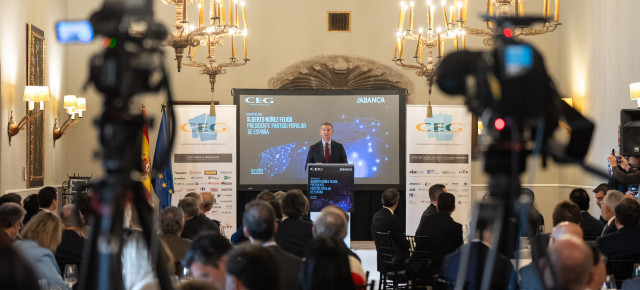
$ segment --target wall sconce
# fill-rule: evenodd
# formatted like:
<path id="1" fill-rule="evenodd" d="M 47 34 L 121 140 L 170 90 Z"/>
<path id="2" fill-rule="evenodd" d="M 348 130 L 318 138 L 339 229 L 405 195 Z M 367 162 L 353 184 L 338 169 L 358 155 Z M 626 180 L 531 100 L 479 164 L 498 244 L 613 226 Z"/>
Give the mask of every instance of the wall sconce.
<path id="1" fill-rule="evenodd" d="M 24 91 L 23 100 L 28 102 L 28 111 L 26 115 L 17 123 L 13 122 L 13 110 L 11 110 L 10 118 L 7 129 L 8 133 L 9 141 L 9 145 L 11 145 L 11 138 L 19 133 L 23 129 L 26 124 L 30 122 L 36 118 L 41 114 L 44 109 L 44 102 L 49 101 L 49 88 L 46 86 L 26 86 Z M 39 109 L 40 112 L 34 113 L 34 106 L 35 102 L 40 102 Z"/>
<path id="2" fill-rule="evenodd" d="M 57 118 L 55 119 L 53 131 L 53 135 L 54 147 L 55 145 L 55 141 L 63 136 L 67 130 L 79 122 L 82 117 L 82 112 L 86 110 L 86 98 L 78 98 L 74 95 L 64 95 L 64 101 L 63 105 L 69 115 L 69 117 L 65 121 L 59 129 L 57 123 Z M 74 118 L 76 113 L 78 114 L 78 119 Z"/>
<path id="3" fill-rule="evenodd" d="M 635 82 L 637 83 L 632 83 L 629 85 L 630 93 L 630 99 L 633 100 L 635 99 L 638 103 L 638 107 L 640 110 L 640 82 Z"/>

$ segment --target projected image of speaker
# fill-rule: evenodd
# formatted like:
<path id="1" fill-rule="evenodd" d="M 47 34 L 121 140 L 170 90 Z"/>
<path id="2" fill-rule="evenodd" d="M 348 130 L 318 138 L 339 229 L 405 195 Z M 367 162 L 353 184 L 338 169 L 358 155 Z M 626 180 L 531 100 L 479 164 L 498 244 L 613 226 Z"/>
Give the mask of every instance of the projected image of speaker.
<path id="1" fill-rule="evenodd" d="M 620 125 L 620 151 L 621 155 L 640 155 L 640 109 L 622 109 L 620 113 L 621 118 Z"/>

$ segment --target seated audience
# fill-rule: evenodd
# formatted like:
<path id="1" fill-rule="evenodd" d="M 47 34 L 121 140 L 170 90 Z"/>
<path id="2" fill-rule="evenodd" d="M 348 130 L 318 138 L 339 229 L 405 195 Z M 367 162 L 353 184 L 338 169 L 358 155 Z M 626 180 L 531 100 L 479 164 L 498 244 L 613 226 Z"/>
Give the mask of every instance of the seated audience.
<path id="1" fill-rule="evenodd" d="M 262 246 L 246 243 L 233 249 L 229 254 L 229 258 L 226 266 L 227 270 L 227 290 L 267 290 L 290 289 L 299 289 L 297 288 L 283 288 L 279 283 L 279 278 L 283 275 L 279 275 L 283 270 L 277 265 L 273 265 L 274 256 L 271 251 L 265 251 Z"/>
<path id="2" fill-rule="evenodd" d="M 22 206 L 22 200 L 21 196 L 15 193 L 8 193 L 1 196 L 0 197 L 0 205 L 9 202 L 15 203 Z"/>
<path id="3" fill-rule="evenodd" d="M 592 275 L 593 267 L 593 252 L 583 240 L 583 239 L 571 236 L 566 236 L 554 242 L 549 248 L 548 262 L 543 267 L 544 278 L 547 289 L 559 289 L 578 290 L 587 289 L 591 281 L 595 277 Z"/>
<path id="4" fill-rule="evenodd" d="M 473 239 L 470 243 L 463 245 L 460 249 L 444 258 L 442 272 L 442 276 L 448 285 L 455 285 L 461 260 L 462 254 L 465 249 L 470 251 L 467 266 L 465 278 L 466 289 L 480 289 L 482 282 L 482 276 L 490 249 L 488 245 L 491 245 L 493 234 L 493 221 L 481 219 L 477 222 L 476 231 Z M 498 252 L 497 254 L 494 265 L 489 289 L 512 289 L 509 281 L 516 281 L 516 276 L 513 266 L 508 258 Z"/>
<path id="5" fill-rule="evenodd" d="M 462 233 L 462 225 L 454 221 L 451 215 L 455 209 L 455 196 L 450 193 L 444 192 L 439 195 L 437 202 L 437 213 L 432 215 L 423 215 L 421 219 L 415 235 L 418 236 L 427 236 L 431 237 L 432 263 L 432 268 L 435 273 L 439 273 L 442 265 L 442 261 L 445 256 L 452 253 L 463 244 Z M 424 272 L 423 265 L 412 265 L 412 269 L 418 273 Z M 428 245 L 423 245 L 417 244 L 416 248 L 428 247 Z"/>
<path id="6" fill-rule="evenodd" d="M 401 269 L 405 269 L 408 257 L 408 242 L 404 236 L 405 229 L 400 218 L 394 215 L 395 210 L 397 209 L 400 197 L 399 193 L 396 189 L 390 188 L 383 192 L 381 200 L 383 206 L 379 211 L 374 214 L 371 228 L 373 233 L 378 232 L 390 232 L 395 254 L 397 257 L 395 266 Z"/>
<path id="7" fill-rule="evenodd" d="M 16 240 L 21 240 L 19 233 L 22 226 L 22 221 L 26 213 L 26 211 L 19 205 L 11 202 L 0 205 L 0 225 L 3 231 L 11 241 L 12 244 Z"/>
<path id="8" fill-rule="evenodd" d="M 343 290 L 353 290 L 355 286 L 351 273 L 347 252 L 342 245 L 342 241 L 331 238 L 318 237 L 312 240 L 309 245 L 301 271 L 301 285 L 303 290 L 322 290 L 326 289 Z M 361 285 L 365 284 L 364 278 L 356 284 Z"/>
<path id="9" fill-rule="evenodd" d="M 580 226 L 584 233 L 584 240 L 594 240 L 601 235 L 603 227 L 602 223 L 588 212 L 589 208 L 589 201 L 590 201 L 588 193 L 584 189 L 580 188 L 574 188 L 571 192 L 569 197 L 571 201 L 577 204 L 580 209 L 581 213 Z"/>
<path id="10" fill-rule="evenodd" d="M 68 285 L 63 281 L 59 267 L 53 253 L 60 243 L 61 239 L 63 225 L 59 217 L 51 212 L 46 211 L 42 211 L 31 219 L 25 226 L 22 231 L 24 241 L 17 241 L 13 244 L 20 252 L 32 265 L 36 271 L 40 279 L 46 279 L 49 287 L 60 287 L 63 289 L 69 289 Z"/>
<path id="11" fill-rule="evenodd" d="M 182 210 L 177 207 L 171 206 L 164 209 L 160 212 L 160 218 L 159 225 L 161 233 L 159 237 L 165 243 L 175 259 L 176 263 L 179 263 L 185 256 L 191 242 L 191 240 L 180 237 L 182 231 L 184 226 L 184 216 Z M 181 272 L 182 269 L 177 264 L 176 269 L 177 273 Z"/>
<path id="12" fill-rule="evenodd" d="M 228 253 L 232 248 L 231 243 L 224 237 L 218 234 L 209 232 L 197 236 L 192 242 L 182 262 L 184 266 L 189 268 L 194 278 L 198 280 L 205 281 L 213 285 L 219 289 L 225 289 L 226 281 Z"/>
<path id="13" fill-rule="evenodd" d="M 429 189 L 429 193 L 430 203 L 428 207 L 424 210 L 421 218 L 423 218 L 429 215 L 432 215 L 437 213 L 437 204 L 439 195 L 444 192 L 447 192 L 445 185 L 441 184 L 433 184 Z"/>
<path id="14" fill-rule="evenodd" d="M 603 201 L 608 191 L 614 189 L 613 187 L 606 183 L 602 183 L 597 186 L 593 191 L 595 195 L 596 203 L 601 210 L 602 210 Z M 606 219 L 601 215 L 599 219 L 599 220 L 603 225 L 603 226 L 607 224 L 608 220 Z"/>
<path id="15" fill-rule="evenodd" d="M 554 227 L 561 222 L 568 221 L 579 225 L 580 223 L 581 216 L 580 212 L 580 208 L 574 203 L 570 201 L 562 201 L 555 206 L 552 215 L 552 222 Z"/>
<path id="16" fill-rule="evenodd" d="M 623 199 L 615 208 L 615 224 L 618 229 L 618 231 L 609 235 L 599 238 L 596 243 L 600 251 L 607 256 L 609 260 L 616 259 L 640 259 L 640 248 L 637 244 L 640 239 L 640 230 L 637 228 L 640 221 L 640 205 L 637 201 L 629 199 Z"/>
<path id="17" fill-rule="evenodd" d="M 199 214 L 199 208 L 197 202 L 194 198 L 186 197 L 178 202 L 178 207 L 182 209 L 184 216 L 185 223 L 180 237 L 187 239 L 192 239 L 197 236 L 197 235 L 206 231 L 212 231 L 218 233 L 220 233 L 218 226 L 206 218 Z"/>
<path id="18" fill-rule="evenodd" d="M 361 285 L 366 283 L 366 276 L 361 264 L 359 257 L 355 253 L 349 249 L 343 241 L 347 234 L 348 216 L 340 207 L 334 206 L 328 206 L 322 209 L 321 214 L 317 218 L 313 225 L 313 234 L 315 238 L 331 238 L 336 240 L 339 246 L 340 246 L 347 252 L 349 265 L 354 285 Z"/>
<path id="19" fill-rule="evenodd" d="M 221 225 L 220 221 L 207 217 L 205 214 L 211 210 L 216 201 L 214 196 L 213 193 L 209 192 L 202 192 L 200 193 L 202 202 L 200 205 L 201 215 L 217 225 L 221 230 L 221 234 L 225 235 L 224 234 L 224 231 Z"/>
<path id="20" fill-rule="evenodd" d="M 542 234 L 544 231 L 545 223 L 544 218 L 540 212 L 534 207 L 535 196 L 534 192 L 528 188 L 522 188 L 521 194 L 525 195 L 529 197 L 531 202 L 531 208 L 529 214 L 530 224 L 532 227 L 533 233 L 538 234 Z M 520 236 L 527 236 L 526 233 L 520 233 Z"/>
<path id="21" fill-rule="evenodd" d="M 13 290 L 11 289 L 32 290 L 41 290 L 36 273 L 29 262 L 15 248 L 11 246 L 12 240 L 8 240 L 0 238 L 0 270 L 0 285 L 2 289 Z"/>
<path id="22" fill-rule="evenodd" d="M 233 234 L 232 235 L 230 239 L 231 243 L 235 245 L 245 241 L 248 241 L 248 238 L 244 236 L 244 232 L 243 225 L 240 225 L 237 231 Z M 260 200 L 264 201 L 269 202 L 276 200 L 275 196 L 272 192 L 267 190 L 263 190 L 257 195 L 256 200 Z"/>
<path id="23" fill-rule="evenodd" d="M 275 216 L 276 216 L 276 220 L 279 224 L 283 219 L 283 216 L 281 204 L 279 201 L 275 200 L 270 200 L 272 201 L 268 201 L 274 210 Z"/>
<path id="24" fill-rule="evenodd" d="M 57 190 L 53 187 L 48 186 L 39 190 L 37 196 L 39 207 L 39 211 L 48 211 L 57 214 L 58 206 L 58 194 Z"/>
<path id="25" fill-rule="evenodd" d="M 605 236 L 613 233 L 617 231 L 617 228 L 615 224 L 615 217 L 614 210 L 617 205 L 624 199 L 624 195 L 620 191 L 614 190 L 609 190 L 605 196 L 602 203 L 601 212 L 601 216 L 607 220 L 607 222 L 604 226 L 601 236 Z"/>
<path id="26" fill-rule="evenodd" d="M 27 213 L 26 214 L 23 220 L 23 224 L 26 224 L 34 215 L 38 213 L 39 209 L 38 199 L 37 197 L 38 195 L 34 193 L 26 197 L 23 202 L 23 206 Z"/>
<path id="27" fill-rule="evenodd" d="M 279 223 L 275 239 L 276 243 L 284 250 L 299 257 L 303 257 L 308 243 L 313 238 L 312 231 L 312 223 L 302 220 L 301 217 L 307 214 L 309 207 L 309 203 L 305 195 L 298 189 L 293 189 L 288 191 L 282 201 L 283 220 Z"/>
<path id="28" fill-rule="evenodd" d="M 299 287 L 298 275 L 301 264 L 300 258 L 285 251 L 276 244 L 274 235 L 277 230 L 277 225 L 273 208 L 266 202 L 256 200 L 247 204 L 243 216 L 243 220 L 245 236 L 249 237 L 252 243 L 261 245 L 270 252 L 274 258 L 267 264 L 261 266 L 265 268 L 269 268 L 275 265 L 281 270 L 278 271 L 280 290 L 295 289 Z"/>
<path id="29" fill-rule="evenodd" d="M 75 206 L 72 204 L 67 204 L 62 209 L 60 213 L 64 228 L 63 229 L 61 241 L 55 252 L 55 257 L 62 272 L 66 264 L 76 264 L 80 270 L 84 244 L 86 239 L 83 232 L 84 218 L 80 215 L 80 221 L 77 220 L 75 214 Z"/>

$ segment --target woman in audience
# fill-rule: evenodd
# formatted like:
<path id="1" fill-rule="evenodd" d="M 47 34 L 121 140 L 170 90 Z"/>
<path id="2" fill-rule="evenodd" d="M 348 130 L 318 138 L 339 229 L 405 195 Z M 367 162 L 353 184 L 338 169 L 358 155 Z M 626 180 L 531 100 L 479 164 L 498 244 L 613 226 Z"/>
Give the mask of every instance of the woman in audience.
<path id="1" fill-rule="evenodd" d="M 23 241 L 17 241 L 13 244 L 25 257 L 33 266 L 40 279 L 46 279 L 49 287 L 60 287 L 63 289 L 69 289 L 69 286 L 62 279 L 59 268 L 53 253 L 60 243 L 61 239 L 63 225 L 59 217 L 50 212 L 43 211 L 33 217 L 25 226 L 22 231 Z"/>
<path id="2" fill-rule="evenodd" d="M 354 283 L 349 265 L 348 254 L 344 246 L 340 246 L 340 242 L 334 239 L 321 237 L 312 240 L 307 249 L 307 256 L 303 263 L 301 271 L 301 284 L 303 290 L 321 290 L 328 289 L 339 290 L 346 289 L 351 290 L 355 289 Z"/>
<path id="3" fill-rule="evenodd" d="M 27 212 L 23 220 L 23 224 L 27 224 L 30 219 L 35 215 L 37 214 L 39 209 L 39 205 L 37 197 L 37 194 L 31 194 L 25 198 L 23 202 L 23 206 Z"/>

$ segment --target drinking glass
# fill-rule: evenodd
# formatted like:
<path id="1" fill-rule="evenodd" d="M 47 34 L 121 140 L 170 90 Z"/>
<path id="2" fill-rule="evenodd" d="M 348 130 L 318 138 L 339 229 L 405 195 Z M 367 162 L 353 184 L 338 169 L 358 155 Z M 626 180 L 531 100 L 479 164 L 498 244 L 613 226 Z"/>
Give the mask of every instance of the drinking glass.
<path id="1" fill-rule="evenodd" d="M 46 279 L 41 279 L 37 281 L 39 282 L 38 283 L 41 290 L 46 290 L 50 289 L 48 287 L 48 283 Z"/>
<path id="2" fill-rule="evenodd" d="M 602 288 L 605 289 L 616 289 L 616 285 L 614 275 L 607 275 L 604 283 Z"/>
<path id="3" fill-rule="evenodd" d="M 634 263 L 634 269 L 633 276 L 634 278 L 639 277 L 640 277 L 640 263 Z"/>
<path id="4" fill-rule="evenodd" d="M 78 278 L 78 269 L 76 264 L 66 264 L 65 266 L 64 273 L 64 277 L 63 275 L 64 280 L 69 286 L 71 288 L 77 282 Z"/>

